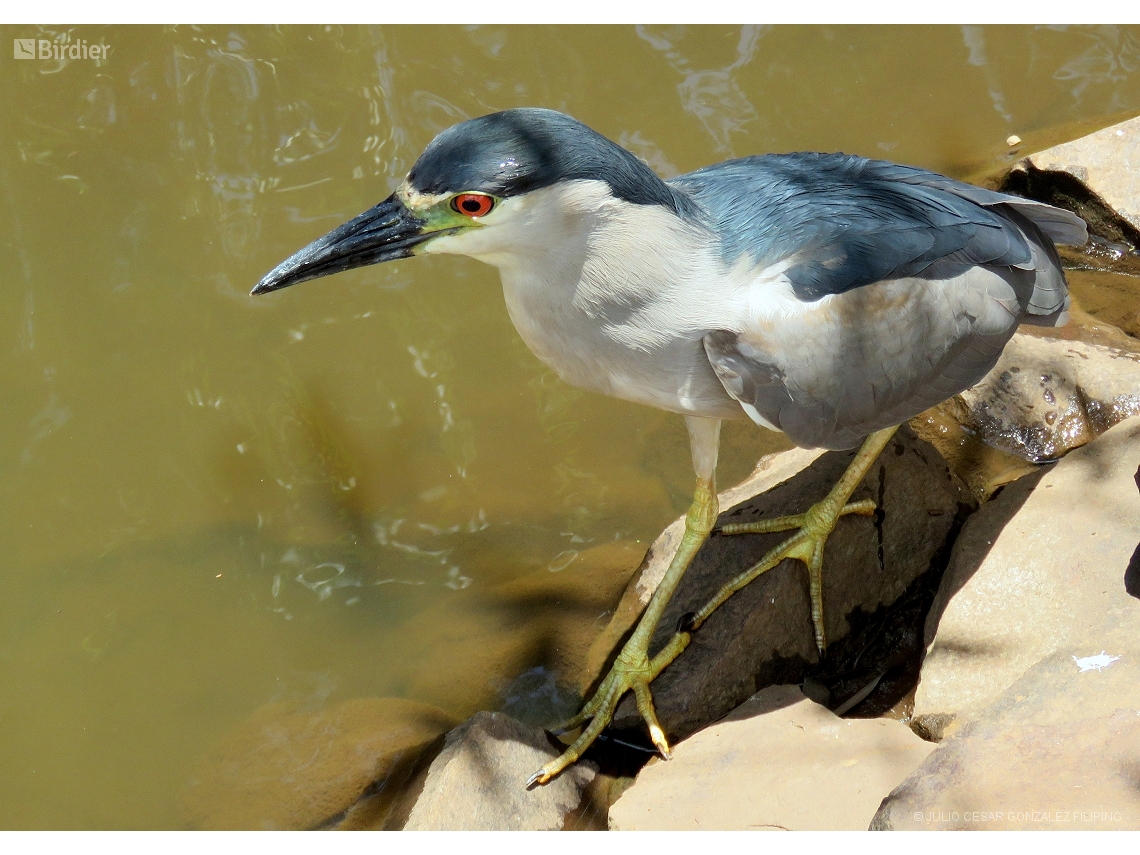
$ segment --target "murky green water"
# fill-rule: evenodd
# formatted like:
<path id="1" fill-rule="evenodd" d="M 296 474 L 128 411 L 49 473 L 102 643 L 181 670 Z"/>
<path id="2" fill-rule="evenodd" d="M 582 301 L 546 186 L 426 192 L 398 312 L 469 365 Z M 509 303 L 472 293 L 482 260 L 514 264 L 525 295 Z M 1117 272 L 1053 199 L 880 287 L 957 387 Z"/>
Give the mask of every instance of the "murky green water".
<path id="1" fill-rule="evenodd" d="M 285 255 L 387 195 L 435 133 L 460 119 L 523 104 L 569 111 L 671 175 L 734 155 L 800 149 L 845 150 L 963 175 L 1008 160 L 1005 139 L 1016 132 L 1031 147 L 1140 109 L 1140 30 L 1123 28 L 491 28 L 1 28 L 0 47 L 19 37 L 108 44 L 107 62 L 0 59 L 0 592 L 0 828 L 155 828 L 177 824 L 175 802 L 194 762 L 221 733 L 268 701 L 298 699 L 311 703 L 405 692 L 391 665 L 426 644 L 430 630 L 397 631 L 425 608 L 547 565 L 582 545 L 651 537 L 686 504 L 691 475 L 679 418 L 567 388 L 529 354 L 506 318 L 495 271 L 463 258 L 425 258 L 357 271 L 257 300 L 245 296 L 253 282 Z M 729 431 L 721 482 L 741 476 L 777 440 L 739 425 Z"/>

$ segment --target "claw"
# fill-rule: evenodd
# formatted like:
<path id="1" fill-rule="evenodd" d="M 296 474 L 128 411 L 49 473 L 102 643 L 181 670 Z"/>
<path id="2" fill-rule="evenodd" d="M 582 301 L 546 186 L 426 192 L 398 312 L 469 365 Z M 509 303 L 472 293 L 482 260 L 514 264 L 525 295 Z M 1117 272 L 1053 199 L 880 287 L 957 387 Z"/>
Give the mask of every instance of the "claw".
<path id="1" fill-rule="evenodd" d="M 671 750 L 664 733 L 659 726 L 653 725 L 649 727 L 649 733 L 651 740 L 656 747 L 659 753 L 663 759 L 667 760 L 671 759 Z"/>
<path id="2" fill-rule="evenodd" d="M 657 718 L 649 688 L 647 683 L 634 683 L 633 689 L 638 710 L 648 727 L 651 740 L 664 759 L 670 759 L 671 755 L 668 742 Z"/>
<path id="3" fill-rule="evenodd" d="M 530 790 L 540 784 L 544 784 L 552 777 L 545 767 L 543 767 L 528 778 L 525 785 L 526 790 Z"/>
<path id="4" fill-rule="evenodd" d="M 649 644 L 666 605 L 693 558 L 707 538 L 718 511 L 715 483 L 711 476 L 698 473 L 697 486 L 689 512 L 685 517 L 685 532 L 675 554 L 634 631 L 585 707 L 562 726 L 565 731 L 590 721 L 569 748 L 527 779 L 528 787 L 547 782 L 581 757 L 611 721 L 623 694 L 632 690 L 637 701 L 637 708 L 649 729 L 654 745 L 663 757 L 669 758 L 669 743 L 654 710 L 649 684 L 689 643 L 690 633 L 680 632 L 650 662 Z"/>

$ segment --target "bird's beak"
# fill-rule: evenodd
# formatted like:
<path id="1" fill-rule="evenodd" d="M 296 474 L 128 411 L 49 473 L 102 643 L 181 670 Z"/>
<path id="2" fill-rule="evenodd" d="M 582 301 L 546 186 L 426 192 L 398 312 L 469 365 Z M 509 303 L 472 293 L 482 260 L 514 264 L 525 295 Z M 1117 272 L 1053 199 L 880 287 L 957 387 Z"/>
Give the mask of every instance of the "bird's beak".
<path id="1" fill-rule="evenodd" d="M 425 228 L 426 221 L 417 216 L 394 194 L 387 199 L 295 253 L 264 276 L 252 290 L 251 295 L 264 294 L 305 281 L 359 267 L 411 256 L 415 246 L 448 230 Z"/>

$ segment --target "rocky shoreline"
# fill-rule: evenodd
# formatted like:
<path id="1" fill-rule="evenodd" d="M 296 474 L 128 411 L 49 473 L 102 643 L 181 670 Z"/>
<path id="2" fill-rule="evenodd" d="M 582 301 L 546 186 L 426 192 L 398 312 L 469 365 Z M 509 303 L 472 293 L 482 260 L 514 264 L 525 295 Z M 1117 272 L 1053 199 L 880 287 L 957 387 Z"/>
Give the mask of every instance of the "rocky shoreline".
<path id="1" fill-rule="evenodd" d="M 814 647 L 803 566 L 786 561 L 736 595 L 699 630 L 689 648 L 652 685 L 658 713 L 676 749 L 669 763 L 652 758 L 631 703 L 620 706 L 611 730 L 579 764 L 547 786 L 525 790 L 527 776 L 559 751 L 559 743 L 541 728 L 572 708 L 604 671 L 608 655 L 641 613 L 680 535 L 677 522 L 660 535 L 634 573 L 636 546 L 618 543 L 581 553 L 566 569 L 519 580 L 488 594 L 484 615 L 466 627 L 471 649 L 410 695 L 428 703 L 391 698 L 355 700 L 319 712 L 263 709 L 207 759 L 183 798 L 186 825 L 197 828 L 482 829 L 1140 829 L 1140 117 L 1024 159 L 988 183 L 1075 210 L 1090 221 L 1090 246 L 1065 255 L 1074 299 L 1071 323 L 1061 330 L 1022 329 L 981 384 L 913 420 L 900 431 L 852 498 L 873 498 L 884 511 L 882 518 L 845 517 L 824 553 L 826 618 L 831 645 L 822 660 Z M 749 480 L 721 494 L 722 523 L 802 510 L 823 495 L 852 453 L 793 450 L 763 458 Z M 771 545 L 779 535 L 713 536 L 694 562 L 661 622 L 659 645 L 680 616 Z M 497 693 L 464 687 L 463 676 L 482 668 L 487 646 L 521 678 Z M 456 723 L 448 692 L 468 692 L 464 709 L 502 708 Z M 409 668 L 409 685 L 429 679 Z"/>

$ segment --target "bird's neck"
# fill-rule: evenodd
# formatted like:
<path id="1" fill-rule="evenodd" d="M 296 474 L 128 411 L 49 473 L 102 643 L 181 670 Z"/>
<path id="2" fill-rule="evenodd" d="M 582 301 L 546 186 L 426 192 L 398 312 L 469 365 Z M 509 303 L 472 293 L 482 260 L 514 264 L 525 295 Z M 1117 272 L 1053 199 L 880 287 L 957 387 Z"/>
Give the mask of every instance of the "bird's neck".
<path id="1" fill-rule="evenodd" d="M 662 345 L 688 326 L 687 318 L 700 325 L 702 283 L 717 265 L 706 235 L 663 206 L 633 204 L 613 197 L 601 182 L 575 182 L 538 193 L 563 194 L 560 199 L 534 200 L 535 220 L 528 225 L 526 240 L 519 249 L 484 257 L 500 269 L 507 305 L 515 325 L 532 349 L 547 362 L 552 340 L 561 339 L 560 330 L 574 330 L 579 336 L 587 334 L 627 348 L 649 350 Z"/>
<path id="2" fill-rule="evenodd" d="M 492 247 L 478 254 L 468 253 L 500 269 L 508 303 L 546 303 L 574 309 L 592 317 L 609 315 L 613 306 L 634 307 L 659 298 L 684 285 L 700 272 L 708 240 L 702 241 L 695 226 L 684 223 L 675 212 L 663 206 L 634 204 L 614 197 L 605 183 L 598 181 L 574 181 L 530 193 L 525 200 L 525 218 L 520 217 L 514 240 L 509 245 Z"/>

